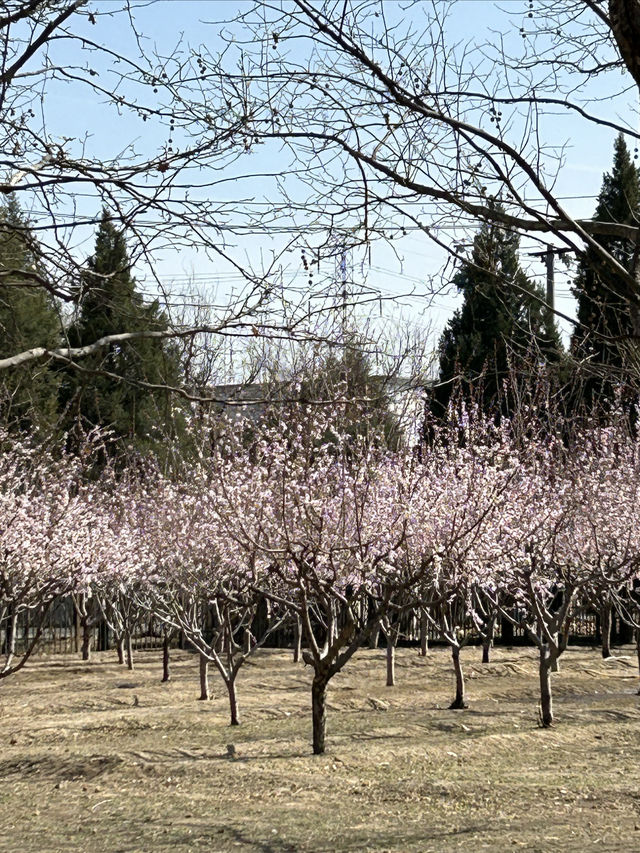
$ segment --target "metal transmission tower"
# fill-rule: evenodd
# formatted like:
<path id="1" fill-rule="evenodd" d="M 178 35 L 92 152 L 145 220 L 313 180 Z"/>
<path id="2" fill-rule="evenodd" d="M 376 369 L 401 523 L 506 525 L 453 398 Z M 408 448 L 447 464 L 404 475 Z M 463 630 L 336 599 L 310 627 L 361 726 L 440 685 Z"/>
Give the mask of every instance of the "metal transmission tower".
<path id="1" fill-rule="evenodd" d="M 346 391 L 347 375 L 347 353 L 346 348 L 348 336 L 348 302 L 353 286 L 353 271 L 350 251 L 343 245 L 337 247 L 335 258 L 335 284 L 337 288 L 337 293 L 341 306 L 341 332 L 342 360 L 341 381 L 344 385 Z"/>
<path id="2" fill-rule="evenodd" d="M 335 281 L 338 287 L 338 291 L 341 302 L 342 314 L 342 339 L 343 345 L 346 341 L 347 329 L 347 318 L 348 302 L 353 286 L 353 267 L 351 253 L 344 245 L 338 248 L 335 257 L 336 270 L 335 275 Z"/>

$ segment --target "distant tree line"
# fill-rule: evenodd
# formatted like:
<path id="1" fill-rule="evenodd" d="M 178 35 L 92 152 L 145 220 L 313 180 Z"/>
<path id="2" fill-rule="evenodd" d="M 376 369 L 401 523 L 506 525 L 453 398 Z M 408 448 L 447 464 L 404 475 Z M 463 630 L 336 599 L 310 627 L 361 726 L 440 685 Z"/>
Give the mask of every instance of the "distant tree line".
<path id="1" fill-rule="evenodd" d="M 69 449 L 81 449 L 93 431 L 99 428 L 104 453 L 111 458 L 150 454 L 163 457 L 172 449 L 183 454 L 189 442 L 187 420 L 211 406 L 191 404 L 171 390 L 187 385 L 187 365 L 180 348 L 173 340 L 144 338 L 111 344 L 82 359 L 47 364 L 34 360 L 0 375 L 0 426 L 22 433 L 66 437 Z M 127 235 L 104 209 L 97 229 L 94 248 L 73 288 L 71 308 L 46 289 L 46 273 L 39 263 L 40 248 L 18 203 L 12 198 L 0 208 L 0 323 L 4 333 L 0 357 L 36 347 L 84 347 L 106 336 L 127 332 L 167 330 L 169 321 L 157 299 L 146 301 L 137 286 L 127 248 Z M 364 433 L 392 447 L 399 443 L 402 431 L 392 403 L 392 373 L 376 376 L 363 334 L 345 327 L 341 343 L 324 336 L 296 367 L 279 362 L 275 350 L 267 367 L 267 407 L 279 411 L 295 401 L 311 407 L 332 404 L 336 427 L 353 438 Z M 198 375 L 195 389 L 206 396 L 214 390 Z M 33 271 L 38 274 L 40 287 L 29 287 Z M 188 365 L 193 384 L 194 365 Z M 249 441 L 250 424 L 244 426 Z M 272 411 L 267 418 L 280 417 Z"/>
<path id="2" fill-rule="evenodd" d="M 621 406 L 634 420 L 640 365 L 633 329 L 633 293 L 625 295 L 623 279 L 613 281 L 610 268 L 601 264 L 596 250 L 589 247 L 578 262 L 572 290 L 577 300 L 577 320 L 568 350 L 564 348 L 543 288 L 525 273 L 519 257 L 519 234 L 498 223 L 499 217 L 480 226 L 468 257 L 462 260 L 451 281 L 463 299 L 441 335 L 438 350 L 438 376 L 428 395 L 426 423 L 447 420 L 458 402 L 501 417 L 520 417 L 526 405 L 546 405 L 549 400 L 566 415 L 605 418 Z M 101 428 L 107 454 L 160 453 L 184 439 L 187 408 L 170 390 L 184 382 L 184 371 L 179 348 L 173 341 L 144 338 L 108 346 L 81 361 L 55 365 L 34 361 L 1 374 L 0 415 L 3 425 L 17 431 L 66 435 L 70 446 L 79 447 L 94 428 Z M 103 209 L 93 251 L 73 289 L 72 311 L 48 288 L 40 247 L 13 195 L 0 208 L 0 357 L 39 346 L 81 346 L 122 331 L 166 330 L 168 320 L 157 299 L 146 301 L 138 289 L 127 250 L 127 236 Z M 382 441 L 396 446 L 402 432 L 392 411 L 391 390 L 382 377 L 375 377 L 361 339 L 352 331 L 339 349 L 323 351 L 305 371 L 284 381 L 282 371 L 273 379 L 279 390 L 271 395 L 277 404 L 294 397 L 310 405 L 340 399 L 341 429 L 355 436 L 374 423 Z M 640 215 L 640 174 L 621 134 L 616 138 L 612 169 L 604 177 L 593 220 L 635 225 Z M 597 236 L 595 240 L 627 270 L 634 268 L 636 245 L 623 237 Z M 499 209 L 499 198 L 489 203 Z"/>

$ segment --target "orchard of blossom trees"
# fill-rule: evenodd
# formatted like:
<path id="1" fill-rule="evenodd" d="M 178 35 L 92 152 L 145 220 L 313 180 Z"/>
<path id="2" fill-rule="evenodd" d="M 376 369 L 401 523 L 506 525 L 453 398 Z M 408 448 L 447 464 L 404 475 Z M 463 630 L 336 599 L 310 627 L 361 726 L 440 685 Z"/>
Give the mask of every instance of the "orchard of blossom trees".
<path id="1" fill-rule="evenodd" d="M 205 689 L 207 664 L 212 663 L 227 687 L 231 725 L 239 724 L 241 700 L 235 685 L 242 665 L 284 624 L 294 625 L 297 653 L 312 670 L 311 697 L 314 753 L 325 750 L 327 691 L 330 681 L 381 629 L 387 637 L 389 676 L 393 680 L 394 626 L 409 612 L 435 627 L 451 649 L 457 691 L 451 708 L 467 706 L 460 656 L 464 629 L 471 622 L 488 649 L 497 619 L 520 625 L 539 651 L 540 717 L 543 727 L 553 724 L 551 677 L 567 644 L 569 621 L 576 609 L 614 604 L 632 626 L 640 621 L 634 586 L 640 567 L 640 442 L 622 425 L 586 427 L 569 435 L 534 426 L 517 432 L 507 420 L 498 426 L 462 408 L 448 430 L 434 430 L 426 447 L 394 450 L 338 434 L 325 415 L 304 413 L 240 437 L 237 424 L 201 433 L 194 445 L 202 449 L 169 473 L 148 462 L 97 468 L 91 446 L 82 457 L 70 458 L 57 449 L 31 446 L 3 434 L 0 461 L 0 628 L 4 657 L 0 678 L 6 678 L 24 666 L 38 642 L 47 611 L 59 597 L 73 595 L 86 625 L 97 612 L 112 627 L 121 649 L 129 650 L 133 625 L 144 616 L 161 621 L 166 637 L 179 630 L 200 656 Z M 15 621 L 27 615 L 34 630 L 29 645 L 16 652 Z"/>

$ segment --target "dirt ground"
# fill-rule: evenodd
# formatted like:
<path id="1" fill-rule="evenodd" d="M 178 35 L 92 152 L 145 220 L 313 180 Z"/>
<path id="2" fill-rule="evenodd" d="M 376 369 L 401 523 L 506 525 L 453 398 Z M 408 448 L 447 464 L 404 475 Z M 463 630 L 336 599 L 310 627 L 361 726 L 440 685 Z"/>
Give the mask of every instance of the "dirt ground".
<path id="1" fill-rule="evenodd" d="M 160 684 L 160 653 L 139 653 L 133 673 L 118 666 L 112 653 L 102 653 L 86 664 L 72 657 L 42 657 L 0 685 L 3 751 L 0 757 L 0 851 L 123 851 L 369 851 L 525 850 L 530 851 L 640 851 L 640 701 L 635 659 L 630 649 L 617 650 L 615 659 L 604 662 L 595 649 L 569 649 L 554 680 L 556 724 L 552 730 L 538 729 L 535 656 L 532 649 L 496 649 L 492 664 L 482 666 L 478 648 L 463 650 L 471 707 L 463 712 L 447 710 L 454 684 L 447 651 L 438 648 L 422 659 L 413 648 L 398 651 L 397 687 L 386 689 L 384 651 L 362 651 L 330 685 L 327 755 L 314 758 L 310 748 L 310 671 L 282 651 L 261 651 L 238 678 L 242 726 L 228 727 L 226 692 L 217 676 L 212 676 L 213 701 L 198 702 L 198 658 L 186 652 L 174 653 L 171 683 Z"/>

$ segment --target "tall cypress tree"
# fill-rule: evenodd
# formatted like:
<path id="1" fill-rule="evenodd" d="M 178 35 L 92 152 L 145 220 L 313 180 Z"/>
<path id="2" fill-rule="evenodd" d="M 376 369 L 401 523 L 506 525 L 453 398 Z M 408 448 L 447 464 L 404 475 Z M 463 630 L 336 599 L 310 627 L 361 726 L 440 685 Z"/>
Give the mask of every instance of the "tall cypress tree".
<path id="1" fill-rule="evenodd" d="M 571 346 L 572 353 L 578 361 L 588 365 L 586 381 L 580 385 L 582 400 L 590 408 L 594 406 L 606 408 L 625 379 L 626 368 L 637 359 L 631 337 L 633 331 L 626 283 L 602 263 L 594 249 L 589 247 L 580 261 L 573 291 L 577 301 L 577 317 L 579 324 L 573 336 Z M 594 217 L 595 221 L 602 221 L 638 225 L 640 221 L 640 174 L 633 162 L 623 137 L 619 135 L 615 142 L 612 172 L 605 174 Z M 635 247 L 632 241 L 617 237 L 596 237 L 597 242 L 625 268 L 631 270 Z"/>
<path id="2" fill-rule="evenodd" d="M 439 347 L 439 377 L 430 397 L 431 415 L 444 419 L 452 394 L 459 394 L 469 400 L 473 399 L 485 412 L 509 411 L 511 402 L 503 387 L 506 379 L 518 373 L 530 375 L 532 363 L 539 364 L 541 358 L 548 362 L 559 362 L 562 351 L 559 335 L 544 303 L 545 294 L 521 269 L 518 256 L 519 236 L 492 224 L 484 224 L 474 239 L 471 261 L 462 265 L 452 281 L 463 296 L 463 303 L 450 320 L 441 337 Z"/>
<path id="3" fill-rule="evenodd" d="M 38 245 L 16 200 L 11 195 L 7 202 L 0 206 L 0 359 L 34 347 L 57 347 L 61 342 L 61 328 L 56 304 L 42 283 L 46 281 L 46 272 L 40 261 Z M 31 362 L 0 373 L 0 418 L 5 425 L 27 431 L 52 429 L 57 417 L 57 379 L 49 365 Z"/>
<path id="4" fill-rule="evenodd" d="M 79 370 L 71 369 L 66 372 L 61 394 L 67 429 L 73 434 L 82 434 L 99 425 L 111 432 L 110 449 L 114 454 L 131 447 L 140 452 L 162 450 L 175 428 L 170 392 L 146 388 L 144 384 L 175 386 L 180 380 L 180 363 L 175 347 L 165 341 L 142 338 L 110 346 L 82 361 Z M 168 326 L 156 300 L 146 304 L 138 291 L 131 269 L 124 233 L 114 225 L 107 211 L 103 211 L 96 237 L 95 251 L 89 261 L 79 289 L 77 316 L 67 333 L 71 346 L 87 345 L 107 335 L 146 330 L 164 330 Z"/>

